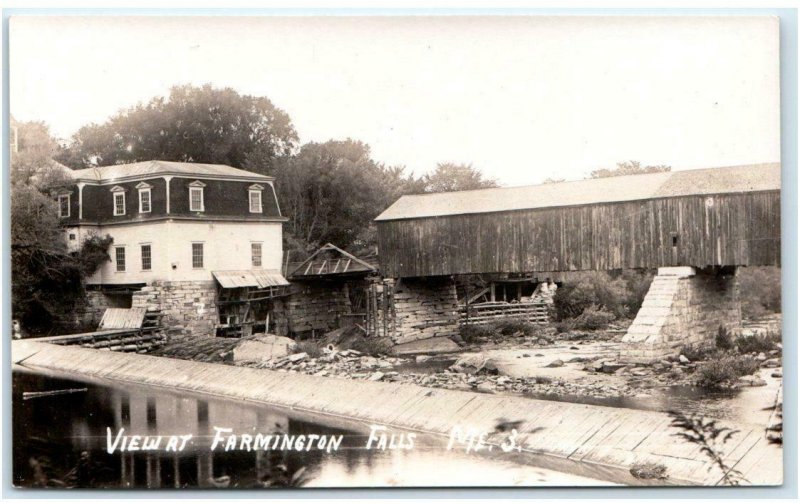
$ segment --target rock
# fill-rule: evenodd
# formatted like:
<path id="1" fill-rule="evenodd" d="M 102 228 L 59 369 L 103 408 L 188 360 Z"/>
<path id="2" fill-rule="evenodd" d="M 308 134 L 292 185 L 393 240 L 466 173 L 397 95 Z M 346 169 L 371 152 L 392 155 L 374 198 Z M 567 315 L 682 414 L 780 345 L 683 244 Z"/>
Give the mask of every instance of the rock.
<path id="1" fill-rule="evenodd" d="M 476 389 L 479 391 L 486 392 L 494 392 L 495 388 L 495 387 L 492 383 L 492 382 L 487 381 L 481 383 L 477 385 Z"/>
<path id="2" fill-rule="evenodd" d="M 450 368 L 450 370 L 458 372 L 473 374 L 483 371 L 489 371 L 496 372 L 497 370 L 496 364 L 481 353 L 475 354 L 463 354 Z"/>
<path id="3" fill-rule="evenodd" d="M 782 371 L 773 371 L 770 376 L 774 378 L 782 378 Z"/>
<path id="4" fill-rule="evenodd" d="M 678 359 L 681 364 L 688 364 L 691 362 L 688 358 L 681 354 L 682 355 L 679 355 Z"/>
<path id="5" fill-rule="evenodd" d="M 286 337 L 273 335 L 265 335 L 250 339 L 245 339 L 238 343 L 233 350 L 233 362 L 249 361 L 262 362 L 273 360 L 277 360 L 287 356 L 295 343 L 292 339 Z"/>
<path id="6" fill-rule="evenodd" d="M 528 358 L 532 356 L 528 353 L 524 353 L 523 352 L 522 357 Z"/>
<path id="7" fill-rule="evenodd" d="M 536 357 L 544 357 L 544 354 L 536 353 L 538 354 L 535 354 Z"/>
<path id="8" fill-rule="evenodd" d="M 367 367 L 373 367 L 378 366 L 378 359 L 374 357 L 369 356 L 368 356 L 361 357 L 360 362 L 363 365 Z"/>
<path id="9" fill-rule="evenodd" d="M 765 386 L 767 382 L 759 377 L 752 375 L 746 375 L 738 378 L 737 383 L 742 386 L 747 386 L 754 387 Z"/>
<path id="10" fill-rule="evenodd" d="M 546 366 L 545 367 L 551 368 L 560 367 L 564 366 L 564 362 L 562 360 L 558 359 L 554 360 L 556 361 L 553 361 Z"/>
<path id="11" fill-rule="evenodd" d="M 307 358 L 309 355 L 305 352 L 299 352 L 301 353 L 297 353 L 289 355 L 288 358 L 291 363 L 297 363 Z"/>
<path id="12" fill-rule="evenodd" d="M 415 358 L 415 362 L 420 363 L 425 362 L 431 359 L 431 356 L 425 355 L 417 355 Z"/>
<path id="13" fill-rule="evenodd" d="M 767 360 L 767 359 L 766 355 L 762 352 L 756 356 L 756 359 L 762 362 Z"/>
<path id="14" fill-rule="evenodd" d="M 599 359 L 590 364 L 588 364 L 585 367 L 586 370 L 589 370 L 598 372 L 602 372 L 605 361 L 604 359 Z"/>
<path id="15" fill-rule="evenodd" d="M 572 350 L 581 350 L 578 347 L 574 346 L 570 346 L 569 349 Z"/>
<path id="16" fill-rule="evenodd" d="M 496 382 L 499 385 L 504 385 L 511 382 L 513 380 L 512 379 L 506 376 L 502 376 L 498 378 Z"/>
<path id="17" fill-rule="evenodd" d="M 586 362 L 590 359 L 586 357 L 581 357 L 577 356 L 579 357 L 574 357 L 568 360 L 567 362 L 570 363 L 577 363 Z"/>
<path id="18" fill-rule="evenodd" d="M 762 366 L 766 368 L 774 368 L 781 367 L 781 360 L 777 358 L 773 358 L 763 361 Z"/>
<path id="19" fill-rule="evenodd" d="M 378 367 L 383 369 L 392 367 L 392 365 L 391 363 L 384 360 L 379 360 L 377 363 Z"/>
<path id="20" fill-rule="evenodd" d="M 603 362 L 602 371 L 604 373 L 614 373 L 626 367 L 626 365 L 622 363 L 618 362 L 610 361 Z"/>
<path id="21" fill-rule="evenodd" d="M 385 375 L 383 372 L 377 371 L 376 372 L 369 376 L 368 380 L 371 381 L 380 381 Z"/>
<path id="22" fill-rule="evenodd" d="M 540 345 L 547 345 L 551 343 L 552 342 L 548 340 L 543 338 L 539 338 L 537 341 L 537 344 Z"/>
<path id="23" fill-rule="evenodd" d="M 423 339 L 397 345 L 392 348 L 392 352 L 397 355 L 423 353 L 427 354 L 442 353 L 451 353 L 460 351 L 461 347 L 454 341 L 447 337 L 435 337 L 433 338 Z"/>

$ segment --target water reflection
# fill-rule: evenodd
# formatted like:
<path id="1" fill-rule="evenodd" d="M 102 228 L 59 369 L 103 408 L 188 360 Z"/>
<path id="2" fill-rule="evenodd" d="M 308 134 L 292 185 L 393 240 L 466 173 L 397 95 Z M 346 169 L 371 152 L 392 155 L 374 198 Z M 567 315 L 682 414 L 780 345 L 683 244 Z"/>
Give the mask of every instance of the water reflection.
<path id="1" fill-rule="evenodd" d="M 414 451 L 385 451 L 365 450 L 367 436 L 352 431 L 291 417 L 280 411 L 252 404 L 169 393 L 165 390 L 136 386 L 87 384 L 31 373 L 15 372 L 13 378 L 13 482 L 20 487 L 168 488 L 254 488 L 298 486 L 397 486 L 586 485 L 606 484 L 598 481 L 444 450 L 444 444 L 427 441 L 418 443 Z M 306 451 L 269 450 L 237 451 L 210 450 L 215 426 L 231 428 L 234 433 L 343 436 L 339 451 L 312 450 Z M 192 438 L 181 452 L 149 451 L 107 453 L 106 427 L 115 435 L 121 429 L 132 434 L 166 436 L 192 434 Z M 23 400 L 22 392 L 73 388 L 77 386 L 89 388 L 85 392 Z"/>

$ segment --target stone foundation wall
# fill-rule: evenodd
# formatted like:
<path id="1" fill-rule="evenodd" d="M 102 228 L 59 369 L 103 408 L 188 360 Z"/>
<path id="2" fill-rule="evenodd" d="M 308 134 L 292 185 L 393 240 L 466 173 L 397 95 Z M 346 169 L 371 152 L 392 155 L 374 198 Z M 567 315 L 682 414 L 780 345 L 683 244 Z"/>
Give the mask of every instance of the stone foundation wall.
<path id="1" fill-rule="evenodd" d="M 650 287 L 641 308 L 622 341 L 621 360 L 629 362 L 650 362 L 677 353 L 685 346 L 700 347 L 713 346 L 720 326 L 732 331 L 741 325 L 741 312 L 738 281 L 735 268 L 729 275 L 712 272 L 697 272 L 692 268 L 681 267 L 677 268 L 660 268 Z"/>
<path id="2" fill-rule="evenodd" d="M 313 330 L 314 335 L 318 337 L 327 332 L 339 327 L 341 315 L 351 313 L 351 303 L 342 283 L 334 282 L 293 282 L 290 296 L 275 302 L 273 312 L 275 319 L 275 332 L 282 335 L 310 334 Z"/>
<path id="3" fill-rule="evenodd" d="M 144 287 L 133 295 L 132 307 L 143 307 L 151 311 L 160 310 L 163 315 L 162 322 L 169 333 L 179 333 L 192 336 L 215 336 L 215 325 L 220 321 L 216 303 L 217 299 L 217 289 L 214 281 L 157 281 Z"/>
<path id="4" fill-rule="evenodd" d="M 394 319 L 392 324 L 393 330 L 391 337 L 394 343 L 399 344 L 436 337 L 449 337 L 458 334 L 458 306 L 455 283 L 449 277 L 441 279 L 403 279 L 395 282 L 392 298 Z"/>
<path id="5" fill-rule="evenodd" d="M 130 296 L 116 294 L 112 295 L 107 294 L 99 290 L 87 290 L 84 299 L 76 304 L 75 313 L 75 320 L 78 325 L 96 328 L 99 324 L 107 308 L 127 308 L 131 307 Z"/>

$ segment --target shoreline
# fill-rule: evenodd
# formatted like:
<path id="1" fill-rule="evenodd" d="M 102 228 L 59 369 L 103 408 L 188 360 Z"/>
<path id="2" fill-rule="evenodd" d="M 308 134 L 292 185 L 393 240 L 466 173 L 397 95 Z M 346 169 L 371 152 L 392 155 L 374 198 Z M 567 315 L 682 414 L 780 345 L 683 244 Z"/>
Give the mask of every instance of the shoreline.
<path id="1" fill-rule="evenodd" d="M 134 354 L 124 354 L 20 340 L 12 342 L 13 362 L 24 366 L 65 372 L 79 375 L 218 396 L 233 400 L 243 400 L 328 416 L 424 433 L 441 438 L 449 436 L 454 426 L 464 426 L 493 434 L 500 421 L 519 421 L 521 451 L 514 455 L 532 465 L 581 476 L 629 485 L 715 485 L 722 476 L 692 445 L 676 443 L 670 417 L 662 413 L 499 396 L 421 387 L 415 385 L 351 380 L 196 362 Z M 764 463 L 775 458 L 780 449 L 768 445 L 758 426 L 738 425 L 740 432 L 731 441 L 729 458 L 735 468 L 743 472 L 752 485 L 780 484 L 782 470 Z M 656 462 L 668 467 L 669 480 L 637 480 L 630 473 L 631 466 L 638 462 Z M 487 443 L 499 445 L 502 439 L 490 436 Z"/>

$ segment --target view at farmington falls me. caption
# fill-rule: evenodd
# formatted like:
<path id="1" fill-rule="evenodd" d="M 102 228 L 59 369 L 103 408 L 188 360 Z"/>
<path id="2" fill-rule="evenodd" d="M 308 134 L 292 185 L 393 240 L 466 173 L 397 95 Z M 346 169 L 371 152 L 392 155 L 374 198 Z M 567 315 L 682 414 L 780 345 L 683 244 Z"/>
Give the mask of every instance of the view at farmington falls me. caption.
<path id="1" fill-rule="evenodd" d="M 20 488 L 168 488 L 556 486 L 764 486 L 782 485 L 781 165 L 776 156 L 726 158 L 710 147 L 705 166 L 658 151 L 631 160 L 608 162 L 586 142 L 580 154 L 593 168 L 582 172 L 543 165 L 527 148 L 515 163 L 539 177 L 526 184 L 509 184 L 499 158 L 474 164 L 442 161 L 415 171 L 377 160 L 380 141 L 333 129 L 343 140 L 320 140 L 303 130 L 310 121 L 291 93 L 245 92 L 255 87 L 222 84 L 210 68 L 204 82 L 173 85 L 150 99 L 132 98 L 61 136 L 59 119 L 29 114 L 21 94 L 12 96 L 10 120 L 13 428 L 13 486 Z M 308 20 L 272 18 L 198 20 L 153 18 L 135 26 L 185 26 L 178 38 L 194 45 L 193 23 L 225 26 L 248 42 L 286 34 L 288 47 L 295 47 L 288 26 L 309 28 L 292 36 L 322 37 Z M 457 37 L 465 21 L 396 19 L 398 30 L 415 30 L 437 50 L 446 24 Z M 634 20 L 563 21 L 565 33 L 603 40 L 604 23 L 623 23 L 633 36 L 651 41 Z M 523 19 L 496 21 L 516 37 L 546 37 L 547 26 Z M 63 25 L 16 19 L 18 36 Z M 348 50 L 345 19 L 321 20 Z M 669 19 L 653 32 L 679 45 Z M 390 20 L 363 18 L 363 30 L 386 25 Z M 635 138 L 613 146 L 638 155 Z M 553 126 L 551 142 L 566 142 L 562 126 Z M 769 35 L 778 26 L 748 17 Z M 103 22 L 86 18 L 86 30 L 96 33 Z M 624 116 L 629 105 L 621 95 L 612 94 Z M 356 106 L 343 128 L 367 112 Z M 430 136 L 446 129 L 432 119 Z M 376 52 L 388 54 L 376 31 Z M 701 142 L 725 145 L 716 135 Z"/>

